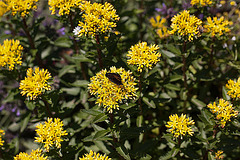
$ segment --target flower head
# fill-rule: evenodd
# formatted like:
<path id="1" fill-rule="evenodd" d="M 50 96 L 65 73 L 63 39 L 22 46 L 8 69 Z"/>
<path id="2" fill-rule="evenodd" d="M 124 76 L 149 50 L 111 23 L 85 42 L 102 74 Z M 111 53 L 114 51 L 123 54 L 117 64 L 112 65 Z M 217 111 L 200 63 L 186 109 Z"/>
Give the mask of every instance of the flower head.
<path id="1" fill-rule="evenodd" d="M 4 140 L 3 141 L 2 136 L 6 135 L 5 134 L 4 130 L 0 129 L 0 146 L 3 146 Z"/>
<path id="2" fill-rule="evenodd" d="M 166 19 L 164 18 L 162 18 L 162 20 L 160 15 L 157 15 L 155 18 L 151 17 L 150 20 L 149 20 L 153 28 L 157 30 L 156 31 L 159 37 L 162 38 L 168 37 L 169 33 L 168 35 L 168 31 L 167 28 L 165 24 L 166 23 Z"/>
<path id="3" fill-rule="evenodd" d="M 14 160 L 47 160 L 47 155 L 45 158 L 43 154 L 42 155 L 42 151 L 41 149 L 37 149 L 35 150 L 31 150 L 33 151 L 29 154 L 28 154 L 24 152 L 19 153 L 19 154 L 14 157 Z"/>
<path id="4" fill-rule="evenodd" d="M 131 46 L 130 51 L 128 51 L 127 57 L 129 58 L 127 61 L 128 64 L 137 65 L 138 67 L 138 71 L 141 72 L 144 66 L 150 69 L 152 69 L 152 66 L 158 62 L 160 61 L 161 54 L 156 51 L 159 49 L 159 46 L 154 44 L 154 45 L 147 46 L 147 42 L 139 42 L 139 43 L 133 46 Z"/>
<path id="5" fill-rule="evenodd" d="M 24 80 L 21 80 L 19 88 L 21 91 L 22 89 L 21 93 L 23 96 L 25 95 L 31 99 L 29 100 L 34 100 L 43 93 L 46 91 L 44 90 L 50 90 L 51 88 L 51 87 L 48 82 L 47 82 L 50 77 L 51 79 L 51 76 L 47 69 L 46 70 L 42 69 L 40 70 L 38 66 L 33 72 L 33 69 L 31 68 L 30 67 L 27 71 L 27 78 L 26 76 Z"/>
<path id="6" fill-rule="evenodd" d="M 230 79 L 226 85 L 226 87 L 228 90 L 227 94 L 230 96 L 232 97 L 230 98 L 240 98 L 240 76 L 236 82 Z"/>
<path id="7" fill-rule="evenodd" d="M 21 59 L 22 61 L 21 55 L 23 48 L 20 44 L 20 41 L 18 40 L 10 40 L 6 39 L 8 40 L 4 40 L 3 45 L 0 45 L 0 66 L 2 67 L 6 66 L 9 70 L 13 70 L 16 64 L 17 64 L 21 65 L 22 63 Z"/>
<path id="8" fill-rule="evenodd" d="M 90 1 L 86 1 L 80 8 L 84 14 L 82 15 L 83 21 L 79 21 L 78 27 L 79 25 L 81 28 L 77 35 L 80 37 L 80 36 L 85 35 L 95 36 L 95 34 L 104 33 L 113 30 L 111 29 L 116 27 L 116 23 L 113 21 L 117 21 L 119 20 L 119 16 L 116 13 L 116 11 L 113 6 L 109 3 L 105 2 L 104 4 L 96 3 L 91 4 L 91 2 Z"/>
<path id="9" fill-rule="evenodd" d="M 207 18 L 207 24 L 203 26 L 205 27 L 203 28 L 205 28 L 207 33 L 211 33 L 209 34 L 213 37 L 216 36 L 220 36 L 224 34 L 225 33 L 230 32 L 230 28 L 229 30 L 228 26 L 231 25 L 231 22 L 227 20 L 226 19 L 225 21 L 223 16 L 218 19 L 217 17 L 213 17 L 213 19 L 210 17 Z"/>
<path id="10" fill-rule="evenodd" d="M 226 122 L 231 121 L 232 116 L 233 117 L 236 117 L 238 115 L 238 111 L 235 111 L 232 104 L 231 104 L 227 101 L 226 101 L 223 99 L 219 99 L 219 102 L 214 102 L 212 105 L 211 103 L 206 106 L 211 109 L 209 110 L 214 114 L 216 114 L 216 119 L 221 121 L 220 122 L 222 128 L 225 127 L 226 123 Z"/>
<path id="11" fill-rule="evenodd" d="M 168 121 L 166 127 L 169 128 L 169 132 L 171 132 L 174 136 L 174 137 L 178 138 L 180 136 L 185 136 L 187 133 L 192 136 L 194 133 L 191 127 L 190 126 L 195 124 L 195 122 L 194 121 L 189 119 L 189 118 L 190 117 L 186 118 L 186 115 L 181 114 L 180 118 L 177 114 L 175 114 L 170 116 L 169 117 L 170 121 Z"/>
<path id="12" fill-rule="evenodd" d="M 191 0 L 191 5 L 194 5 L 192 6 L 196 5 L 201 7 L 206 6 L 208 6 L 212 4 L 213 3 L 212 0 Z"/>
<path id="13" fill-rule="evenodd" d="M 110 160 L 112 159 L 107 157 L 109 156 L 101 155 L 100 154 L 95 152 L 91 150 L 90 149 L 90 153 L 88 154 L 84 154 L 86 155 L 81 158 L 78 159 L 81 160 Z"/>
<path id="14" fill-rule="evenodd" d="M 168 33 L 173 34 L 177 33 L 178 36 L 179 34 L 182 38 L 187 39 L 189 40 L 187 41 L 192 41 L 195 36 L 196 39 L 199 35 L 200 36 L 198 27 L 201 26 L 202 22 L 201 20 L 194 16 L 192 16 L 188 13 L 190 12 L 185 10 L 182 12 L 179 13 L 181 14 L 176 15 L 171 19 L 172 23 L 170 27 L 173 29 Z"/>
<path id="15" fill-rule="evenodd" d="M 222 154 L 223 154 L 223 151 L 222 150 L 218 150 L 215 154 L 215 159 L 218 160 L 225 158 L 224 157 Z"/>
<path id="16" fill-rule="evenodd" d="M 2 1 L 0 1 L 0 17 L 4 15 L 8 10 L 7 8 L 7 4 Z"/>
<path id="17" fill-rule="evenodd" d="M 64 15 L 68 15 L 70 12 L 71 8 L 75 8 L 80 6 L 84 0 L 49 0 L 48 3 L 50 7 L 49 8 L 51 12 L 51 14 L 55 14 L 57 9 L 58 10 L 59 10 L 58 14 L 61 16 Z"/>
<path id="18" fill-rule="evenodd" d="M 44 124 L 41 124 L 41 123 L 36 126 L 36 132 L 38 136 L 39 137 L 35 137 L 35 142 L 43 143 L 45 148 L 48 153 L 51 146 L 52 147 L 54 146 L 58 148 L 61 148 L 61 142 L 64 141 L 60 138 L 63 136 L 68 135 L 68 133 L 64 130 L 63 129 L 63 122 L 58 118 L 54 118 L 54 122 L 52 118 L 48 118 L 47 121 L 46 120 Z"/>
<path id="19" fill-rule="evenodd" d="M 137 88 L 135 88 L 136 83 L 135 82 L 134 83 L 135 79 L 131 74 L 133 74 L 129 71 L 126 71 L 122 68 L 117 69 L 116 67 L 111 67 L 109 72 L 105 69 L 96 74 L 96 76 L 90 78 L 91 83 L 87 86 L 90 91 L 91 95 L 96 95 L 97 99 L 96 104 L 103 105 L 107 110 L 108 111 L 112 113 L 113 109 L 118 109 L 119 107 L 119 102 L 121 102 L 125 99 L 132 99 L 136 97 L 136 92 Z M 120 77 L 121 78 L 117 77 L 120 81 L 121 79 L 121 84 L 119 83 L 115 83 L 108 78 L 106 77 L 106 73 L 117 73 Z"/>
<path id="20" fill-rule="evenodd" d="M 37 8 L 37 4 L 38 0 L 5 0 L 7 6 L 7 10 L 12 12 L 12 15 L 16 15 L 17 13 L 23 17 L 24 17 L 29 14 L 30 11 L 32 10 L 36 10 Z"/>

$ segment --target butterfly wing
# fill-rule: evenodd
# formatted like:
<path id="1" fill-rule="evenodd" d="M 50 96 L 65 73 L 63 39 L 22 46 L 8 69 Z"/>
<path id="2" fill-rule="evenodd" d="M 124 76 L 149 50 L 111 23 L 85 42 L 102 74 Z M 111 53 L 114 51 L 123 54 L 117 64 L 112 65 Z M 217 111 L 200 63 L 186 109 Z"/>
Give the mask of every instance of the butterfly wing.
<path id="1" fill-rule="evenodd" d="M 112 82 L 118 85 L 124 85 L 122 83 L 121 76 L 117 73 L 106 73 L 106 77 Z"/>

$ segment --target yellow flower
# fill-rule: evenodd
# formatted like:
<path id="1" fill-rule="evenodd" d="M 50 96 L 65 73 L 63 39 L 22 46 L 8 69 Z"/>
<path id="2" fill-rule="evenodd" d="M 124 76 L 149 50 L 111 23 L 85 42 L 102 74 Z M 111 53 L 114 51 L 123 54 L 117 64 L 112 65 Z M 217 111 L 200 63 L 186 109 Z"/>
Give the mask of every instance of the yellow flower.
<path id="1" fill-rule="evenodd" d="M 29 14 L 29 11 L 34 10 L 38 9 L 37 8 L 37 7 L 36 3 L 39 1 L 37 0 L 5 0 L 7 6 L 7 10 L 12 12 L 12 15 L 18 14 L 17 13 L 23 17 L 24 17 Z"/>
<path id="2" fill-rule="evenodd" d="M 224 5 L 226 2 L 226 0 L 221 0 L 220 3 L 222 5 Z"/>
<path id="3" fill-rule="evenodd" d="M 37 150 L 32 150 L 32 153 L 31 151 L 30 155 L 24 152 L 19 153 L 19 154 L 14 157 L 14 160 L 47 160 L 47 155 L 45 158 L 43 154 L 42 155 L 42 150 L 40 149 L 35 149 Z"/>
<path id="4" fill-rule="evenodd" d="M 116 69 L 116 67 L 111 67 L 109 72 L 105 69 L 96 74 L 96 76 L 90 78 L 91 83 L 87 86 L 90 91 L 91 95 L 96 95 L 97 99 L 96 104 L 101 105 L 101 104 L 106 108 L 108 112 L 112 113 L 114 108 L 115 109 L 119 109 L 119 102 L 121 102 L 125 99 L 133 99 L 137 97 L 136 92 L 137 88 L 135 88 L 136 83 L 135 82 L 134 83 L 135 79 L 131 74 L 133 74 L 129 71 L 126 71 L 122 68 Z M 121 79 L 122 85 L 118 85 L 111 81 L 106 77 L 106 73 L 116 73 L 120 75 Z"/>
<path id="5" fill-rule="evenodd" d="M 222 154 L 223 154 L 223 151 L 219 150 L 215 153 L 215 159 L 218 160 L 225 158 L 224 157 Z"/>
<path id="6" fill-rule="evenodd" d="M 203 28 L 205 28 L 207 33 L 211 33 L 209 34 L 213 37 L 217 35 L 218 36 L 224 35 L 222 34 L 225 33 L 230 32 L 230 28 L 229 30 L 228 26 L 231 25 L 231 22 L 227 20 L 226 19 L 225 21 L 223 16 L 218 19 L 217 17 L 213 17 L 213 19 L 210 17 L 207 18 L 207 24 L 203 26 L 205 27 Z"/>
<path id="7" fill-rule="evenodd" d="M 5 3 L 2 1 L 0 1 L 0 18 L 2 16 L 8 11 L 6 3 Z"/>
<path id="8" fill-rule="evenodd" d="M 55 14 L 57 9 L 58 10 L 59 10 L 58 14 L 61 16 L 64 15 L 68 15 L 70 12 L 71 8 L 76 8 L 80 6 L 83 1 L 84 3 L 84 0 L 49 0 L 48 3 L 50 7 L 49 8 L 50 12 L 51 10 L 51 14 Z"/>
<path id="9" fill-rule="evenodd" d="M 152 66 L 158 62 L 160 61 L 161 54 L 156 51 L 159 49 L 159 46 L 154 44 L 154 45 L 147 46 L 147 42 L 139 42 L 139 43 L 133 46 L 131 46 L 130 50 L 126 56 L 129 58 L 127 61 L 128 64 L 137 65 L 138 67 L 138 71 L 141 72 L 142 72 L 143 67 L 145 66 L 150 69 L 152 69 Z"/>
<path id="10" fill-rule="evenodd" d="M 150 20 L 149 20 L 152 26 L 152 27 L 158 29 L 156 28 L 160 28 L 164 26 L 164 23 L 166 23 L 166 19 L 164 18 L 161 19 L 161 16 L 159 15 L 158 14 L 155 18 L 151 17 Z"/>
<path id="11" fill-rule="evenodd" d="M 6 135 L 5 134 L 4 130 L 0 129 L 0 146 L 3 146 L 4 140 L 3 141 L 2 136 Z"/>
<path id="12" fill-rule="evenodd" d="M 234 1 L 231 1 L 230 4 L 232 6 L 236 6 L 238 4 Z"/>
<path id="13" fill-rule="evenodd" d="M 169 35 L 167 27 L 163 26 L 162 28 L 157 29 L 157 31 L 156 31 L 158 35 L 161 39 L 164 38 L 168 37 Z"/>
<path id="14" fill-rule="evenodd" d="M 227 94 L 230 96 L 232 97 L 230 98 L 240 98 L 240 76 L 237 81 L 237 82 L 234 81 L 230 79 L 226 85 L 226 87 L 228 90 Z"/>
<path id="15" fill-rule="evenodd" d="M 22 61 L 21 55 L 23 48 L 20 44 L 20 41 L 18 40 L 10 40 L 6 39 L 8 40 L 4 40 L 3 45 L 0 44 L 0 66 L 2 67 L 6 66 L 9 70 L 13 70 L 15 65 L 17 64 L 21 65 L 22 63 L 21 59 Z"/>
<path id="16" fill-rule="evenodd" d="M 191 0 L 191 5 L 195 6 L 193 5 L 202 6 L 200 7 L 210 5 L 212 4 L 212 0 Z"/>
<path id="17" fill-rule="evenodd" d="M 68 133 L 64 130 L 63 129 L 63 122 L 58 118 L 54 118 L 54 123 L 52 118 L 48 118 L 47 121 L 46 120 L 44 124 L 41 124 L 41 123 L 36 126 L 36 132 L 38 136 L 39 137 L 35 137 L 35 142 L 43 143 L 45 148 L 48 153 L 51 146 L 52 147 L 54 146 L 58 148 L 61 148 L 61 142 L 64 141 L 60 138 L 63 136 L 68 135 Z"/>
<path id="18" fill-rule="evenodd" d="M 107 157 L 109 156 L 101 155 L 100 154 L 95 152 L 91 150 L 90 149 L 90 153 L 88 154 L 84 154 L 86 155 L 81 158 L 78 159 L 81 160 L 110 160 L 112 159 Z"/>
<path id="19" fill-rule="evenodd" d="M 83 18 L 83 22 L 81 21 L 79 21 L 78 27 L 74 33 L 77 36 L 87 35 L 94 36 L 97 34 L 111 31 L 113 30 L 111 29 L 116 27 L 116 23 L 113 21 L 117 21 L 119 20 L 119 16 L 116 13 L 116 11 L 113 6 L 109 3 L 105 2 L 104 4 L 96 3 L 91 4 L 91 3 L 92 2 L 88 1 L 82 5 L 80 7 L 83 13 L 82 18 Z"/>
<path id="20" fill-rule="evenodd" d="M 180 136 L 185 136 L 187 133 L 192 136 L 194 133 L 191 127 L 190 126 L 195 124 L 195 123 L 192 119 L 190 122 L 189 118 L 190 117 L 186 118 L 186 115 L 181 114 L 180 118 L 177 114 L 175 114 L 170 116 L 169 117 L 170 121 L 168 121 L 166 127 L 169 128 L 169 132 L 171 132 L 174 136 L 174 137 L 178 138 Z"/>
<path id="21" fill-rule="evenodd" d="M 185 38 L 189 40 L 187 41 L 192 41 L 194 36 L 196 38 L 200 36 L 199 27 L 200 25 L 201 27 L 202 22 L 201 20 L 194 16 L 190 16 L 189 11 L 185 10 L 182 12 L 179 13 L 181 14 L 176 15 L 171 19 L 172 23 L 170 27 L 173 29 L 170 32 L 169 30 L 169 34 L 173 34 L 177 33 L 177 35 L 178 35 L 185 39 Z"/>
<path id="22" fill-rule="evenodd" d="M 233 117 L 236 117 L 238 115 L 238 111 L 235 111 L 232 104 L 231 104 L 227 101 L 226 101 L 223 99 L 219 99 L 219 102 L 218 103 L 214 102 L 212 105 L 211 103 L 206 106 L 211 109 L 209 110 L 214 114 L 216 114 L 216 119 L 221 121 L 220 122 L 222 128 L 225 127 L 227 121 L 231 121 L 232 116 Z"/>
<path id="23" fill-rule="evenodd" d="M 40 70 L 38 66 L 36 69 L 35 67 L 34 73 L 32 68 L 29 68 L 27 71 L 27 78 L 26 76 L 24 80 L 21 80 L 19 88 L 21 91 L 22 89 L 21 93 L 23 97 L 25 95 L 31 99 L 29 100 L 34 100 L 43 93 L 46 91 L 44 90 L 51 90 L 51 87 L 48 82 L 47 82 L 50 77 L 51 79 L 51 76 L 47 69 L 45 71 L 44 69 Z"/>

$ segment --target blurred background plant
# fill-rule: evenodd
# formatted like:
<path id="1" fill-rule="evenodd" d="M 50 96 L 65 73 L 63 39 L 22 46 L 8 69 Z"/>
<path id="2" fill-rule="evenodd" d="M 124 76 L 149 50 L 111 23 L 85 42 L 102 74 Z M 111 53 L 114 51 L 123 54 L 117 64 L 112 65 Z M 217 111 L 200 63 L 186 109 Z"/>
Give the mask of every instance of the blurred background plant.
<path id="1" fill-rule="evenodd" d="M 36 157 L 40 159 L 85 159 L 89 158 L 102 159 L 215 159 L 235 159 L 240 158 L 239 88 L 239 84 L 240 15 L 240 2 L 231 0 L 184 0 L 180 1 L 164 0 L 160 2 L 153 0 L 114 0 L 110 1 L 58 0 L 41 1 L 35 0 L 1 0 L 0 5 L 0 111 L 0 159 L 14 159 L 18 160 Z"/>

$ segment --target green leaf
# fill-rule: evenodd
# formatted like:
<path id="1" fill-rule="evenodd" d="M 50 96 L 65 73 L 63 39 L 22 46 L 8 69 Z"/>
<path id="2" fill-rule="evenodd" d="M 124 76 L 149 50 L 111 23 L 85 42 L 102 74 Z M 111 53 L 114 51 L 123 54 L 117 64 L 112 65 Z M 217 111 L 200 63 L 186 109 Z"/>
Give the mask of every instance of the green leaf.
<path id="1" fill-rule="evenodd" d="M 227 93 L 225 86 L 223 86 L 222 89 L 222 93 L 223 99 L 228 100 L 230 100 L 230 97 Z"/>
<path id="2" fill-rule="evenodd" d="M 79 94 L 80 90 L 80 88 L 75 87 L 73 88 L 62 88 L 62 91 L 66 92 L 67 94 L 75 96 Z"/>
<path id="3" fill-rule="evenodd" d="M 170 82 L 172 82 L 177 81 L 183 78 L 183 76 L 181 75 L 174 75 L 170 76 Z"/>
<path id="4" fill-rule="evenodd" d="M 145 104 L 152 108 L 156 108 L 156 106 L 154 102 L 153 101 L 152 99 L 149 103 L 149 99 L 147 97 L 143 97 L 143 99 L 142 99 Z"/>
<path id="5" fill-rule="evenodd" d="M 65 74 L 72 70 L 75 66 L 76 65 L 66 65 L 65 67 L 64 65 L 64 69 L 63 67 L 59 72 L 58 78 L 59 77 L 60 78 Z"/>
<path id="6" fill-rule="evenodd" d="M 170 52 L 166 50 L 161 50 L 161 53 L 167 57 L 170 58 L 176 57 L 176 55 L 171 52 Z"/>
<path id="7" fill-rule="evenodd" d="M 33 111 L 34 110 L 36 106 L 33 101 L 25 101 L 26 106 L 29 110 Z"/>
<path id="8" fill-rule="evenodd" d="M 197 107 L 201 110 L 203 110 L 201 109 L 207 105 L 203 102 L 193 97 L 192 96 L 191 102 L 197 106 L 199 106 Z"/>
<path id="9" fill-rule="evenodd" d="M 121 106 L 119 107 L 125 110 L 129 109 L 137 105 L 134 103 L 130 103 L 128 104 L 119 105 Z"/>
<path id="10" fill-rule="evenodd" d="M 165 45 L 164 45 L 167 49 L 173 53 L 177 54 L 177 55 L 181 56 L 181 52 L 179 48 L 177 48 L 172 44 L 167 44 Z"/>
<path id="11" fill-rule="evenodd" d="M 103 113 L 101 111 L 94 109 L 82 109 L 81 111 L 84 113 L 86 113 L 90 115 L 96 116 L 101 113 Z"/>
<path id="12" fill-rule="evenodd" d="M 166 88 L 177 91 L 180 91 L 180 87 L 176 86 L 177 85 L 171 84 L 170 83 L 163 86 L 167 87 Z"/>
<path id="13" fill-rule="evenodd" d="M 58 39 L 54 41 L 54 45 L 59 47 L 70 48 L 72 44 L 71 38 L 70 40 L 68 37 L 59 37 Z"/>
<path id="14" fill-rule="evenodd" d="M 129 157 L 129 152 L 128 154 L 126 149 L 123 150 L 121 147 L 117 147 L 116 150 L 123 158 L 127 160 L 131 160 L 130 155 Z"/>
<path id="15" fill-rule="evenodd" d="M 31 116 L 31 113 L 28 113 L 21 122 L 21 127 L 20 132 L 22 133 L 27 126 Z"/>
<path id="16" fill-rule="evenodd" d="M 143 122 L 143 116 L 141 115 L 139 116 L 138 116 L 136 121 L 137 127 L 141 127 Z"/>
<path id="17" fill-rule="evenodd" d="M 109 130 L 103 130 L 96 132 L 96 133 L 93 137 L 93 141 L 101 140 L 102 136 L 103 137 L 111 131 Z"/>
<path id="18" fill-rule="evenodd" d="M 72 86 L 79 87 L 87 87 L 89 83 L 89 81 L 85 80 L 77 80 L 71 84 Z"/>
<path id="19" fill-rule="evenodd" d="M 92 123 L 96 123 L 104 121 L 107 119 L 108 119 L 108 115 L 105 114 L 105 113 L 101 113 L 97 115 L 92 122 Z"/>
<path id="20" fill-rule="evenodd" d="M 92 60 L 88 58 L 81 54 L 82 55 L 78 54 L 80 55 L 75 55 L 75 56 L 71 58 L 74 60 L 76 61 L 74 62 L 92 62 Z"/>

